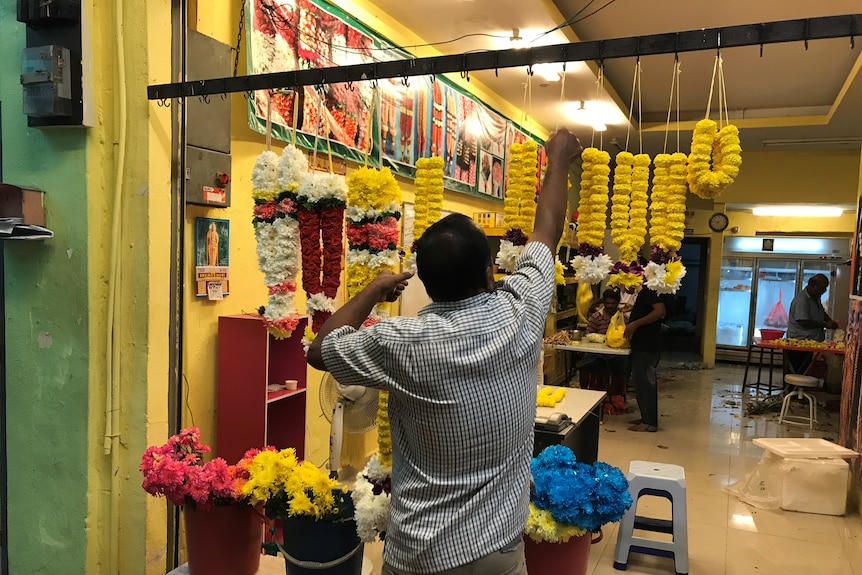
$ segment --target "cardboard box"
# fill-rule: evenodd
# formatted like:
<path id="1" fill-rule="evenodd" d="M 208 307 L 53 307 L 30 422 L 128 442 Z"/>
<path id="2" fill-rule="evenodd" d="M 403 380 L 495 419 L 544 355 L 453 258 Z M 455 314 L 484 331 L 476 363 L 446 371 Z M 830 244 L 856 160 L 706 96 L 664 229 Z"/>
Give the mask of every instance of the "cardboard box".
<path id="1" fill-rule="evenodd" d="M 0 217 L 7 218 L 21 218 L 25 224 L 45 227 L 45 212 L 43 202 L 44 192 L 36 188 L 16 186 L 12 184 L 0 183 Z"/>

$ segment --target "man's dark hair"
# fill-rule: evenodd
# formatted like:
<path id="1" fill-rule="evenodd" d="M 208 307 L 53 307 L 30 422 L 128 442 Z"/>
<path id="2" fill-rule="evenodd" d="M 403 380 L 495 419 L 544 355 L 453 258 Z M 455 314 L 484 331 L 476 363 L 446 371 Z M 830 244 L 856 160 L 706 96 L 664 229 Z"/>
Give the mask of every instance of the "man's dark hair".
<path id="1" fill-rule="evenodd" d="M 609 288 L 604 291 L 602 297 L 603 300 L 610 300 L 620 302 L 621 298 L 620 292 L 615 289 Z"/>
<path id="2" fill-rule="evenodd" d="M 821 288 L 825 288 L 829 286 L 829 279 L 823 274 L 814 274 L 809 280 L 808 285 L 813 285 Z"/>
<path id="3" fill-rule="evenodd" d="M 470 218 L 461 214 L 452 214 L 430 226 L 415 244 L 418 274 L 430 298 L 434 301 L 456 301 L 461 300 L 488 290 L 487 276 L 490 265 L 490 252 L 486 235 Z"/>

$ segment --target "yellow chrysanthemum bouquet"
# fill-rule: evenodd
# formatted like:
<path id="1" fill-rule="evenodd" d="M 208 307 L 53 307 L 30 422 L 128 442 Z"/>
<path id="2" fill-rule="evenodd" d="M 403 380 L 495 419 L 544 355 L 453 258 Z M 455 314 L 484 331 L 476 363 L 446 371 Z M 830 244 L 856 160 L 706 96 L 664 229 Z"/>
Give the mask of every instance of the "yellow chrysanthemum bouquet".
<path id="1" fill-rule="evenodd" d="M 267 516 L 272 519 L 305 518 L 321 521 L 338 521 L 351 519 L 354 513 L 352 501 L 349 492 L 342 487 L 325 472 L 307 461 L 298 462 L 294 448 L 278 451 L 273 448 L 267 448 L 256 454 L 248 468 L 248 480 L 242 488 L 243 495 L 248 497 L 253 505 L 263 504 Z"/>

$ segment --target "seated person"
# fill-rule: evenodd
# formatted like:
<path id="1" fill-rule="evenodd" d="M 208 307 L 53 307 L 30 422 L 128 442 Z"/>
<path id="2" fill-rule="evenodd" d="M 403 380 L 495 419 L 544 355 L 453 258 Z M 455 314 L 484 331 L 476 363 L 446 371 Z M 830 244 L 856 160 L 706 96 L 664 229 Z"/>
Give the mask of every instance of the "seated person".
<path id="1" fill-rule="evenodd" d="M 824 274 L 816 274 L 810 278 L 807 286 L 800 293 L 795 296 L 790 305 L 788 326 L 786 338 L 808 339 L 820 342 L 825 341 L 825 329 L 838 329 L 838 324 L 829 317 L 824 308 L 821 299 L 829 287 L 829 280 Z M 791 373 L 805 374 L 811 365 L 813 358 L 813 354 L 807 351 L 785 350 L 785 362 Z"/>
<path id="2" fill-rule="evenodd" d="M 604 380 L 606 376 L 610 375 L 612 380 L 608 390 L 611 395 L 623 395 L 625 379 L 627 375 L 628 367 L 627 357 L 622 356 L 585 353 L 578 365 L 580 376 L 581 387 L 586 388 L 595 387 L 596 380 Z M 620 293 L 613 289 L 607 289 L 603 294 L 600 308 L 589 317 L 587 333 L 606 333 L 613 317 L 620 309 Z"/>

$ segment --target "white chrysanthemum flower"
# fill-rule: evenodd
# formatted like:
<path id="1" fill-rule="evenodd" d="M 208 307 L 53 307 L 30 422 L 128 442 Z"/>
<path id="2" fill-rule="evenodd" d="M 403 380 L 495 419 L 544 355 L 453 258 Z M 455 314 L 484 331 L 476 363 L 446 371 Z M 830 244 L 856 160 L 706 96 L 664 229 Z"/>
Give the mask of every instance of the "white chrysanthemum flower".
<path id="1" fill-rule="evenodd" d="M 598 256 L 577 256 L 570 262 L 576 273 L 575 279 L 579 282 L 585 282 L 593 285 L 598 284 L 605 280 L 608 276 L 613 267 L 613 263 L 610 257 L 606 254 L 601 254 Z"/>
<path id="2" fill-rule="evenodd" d="M 295 190 L 299 188 L 305 178 L 308 174 L 308 162 L 304 153 L 290 143 L 284 150 L 278 163 L 278 170 L 279 174 L 278 185 L 280 190 Z"/>
<path id="3" fill-rule="evenodd" d="M 269 151 L 265 151 L 257 157 L 252 174 L 252 185 L 254 189 L 266 192 L 274 192 L 278 191 L 278 156 L 275 152 Z"/>
<path id="4" fill-rule="evenodd" d="M 369 250 L 359 250 L 351 249 L 346 252 L 346 261 L 348 266 L 357 265 L 368 265 L 371 259 L 371 255 Z"/>
<path id="5" fill-rule="evenodd" d="M 368 262 L 368 266 L 373 269 L 381 267 L 393 267 L 399 265 L 399 253 L 395 250 L 383 250 L 373 255 L 372 254 Z"/>
<path id="6" fill-rule="evenodd" d="M 500 247 L 497 255 L 495 261 L 499 268 L 509 271 L 514 271 L 518 259 L 521 255 L 524 249 L 524 246 L 514 246 L 511 241 L 503 240 L 500 243 Z"/>
<path id="7" fill-rule="evenodd" d="M 681 266 L 681 271 L 676 277 L 672 277 L 668 272 L 666 265 L 653 262 L 649 262 L 644 271 L 644 282 L 647 287 L 660 294 L 675 294 L 681 286 L 681 282 L 686 274 L 686 269 Z"/>
<path id="8" fill-rule="evenodd" d="M 336 303 L 334 299 L 328 298 L 322 293 L 312 294 L 307 300 L 306 308 L 309 314 L 312 314 L 317 311 L 328 312 L 334 312 L 336 308 Z"/>

